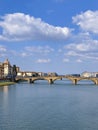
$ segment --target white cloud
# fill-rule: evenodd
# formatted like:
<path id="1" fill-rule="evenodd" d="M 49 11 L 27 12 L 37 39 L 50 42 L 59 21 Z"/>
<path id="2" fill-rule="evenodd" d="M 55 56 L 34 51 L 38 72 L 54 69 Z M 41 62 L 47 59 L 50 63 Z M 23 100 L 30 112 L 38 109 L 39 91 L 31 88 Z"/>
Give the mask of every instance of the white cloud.
<path id="1" fill-rule="evenodd" d="M 49 59 L 39 59 L 35 62 L 40 63 L 48 63 L 52 61 Z"/>
<path id="2" fill-rule="evenodd" d="M 69 51 L 63 55 L 67 56 L 65 55 L 72 56 L 80 56 L 77 52 L 73 51 Z"/>
<path id="3" fill-rule="evenodd" d="M 65 50 L 66 49 L 77 51 L 83 52 L 92 51 L 97 51 L 98 47 L 98 40 L 86 39 L 88 40 L 85 40 L 80 43 L 72 43 L 65 46 Z"/>
<path id="4" fill-rule="evenodd" d="M 2 45 L 0 45 L 0 57 L 4 57 L 7 56 L 8 51 L 6 47 Z"/>
<path id="5" fill-rule="evenodd" d="M 22 53 L 21 54 L 22 57 L 27 57 L 28 55 L 28 54 L 24 52 Z"/>
<path id="6" fill-rule="evenodd" d="M 98 11 L 93 11 L 89 10 L 85 12 L 80 14 L 73 17 L 73 22 L 80 26 L 82 30 L 83 29 L 85 31 L 91 32 L 97 34 L 98 34 Z"/>
<path id="7" fill-rule="evenodd" d="M 69 62 L 69 59 L 63 59 L 63 62 Z"/>
<path id="8" fill-rule="evenodd" d="M 25 47 L 25 50 L 29 52 L 36 53 L 49 53 L 54 51 L 54 49 L 47 45 L 48 46 L 29 46 Z"/>
<path id="9" fill-rule="evenodd" d="M 71 57 L 79 58 L 83 58 L 79 60 L 83 61 L 84 59 L 84 61 L 88 59 L 95 61 L 98 60 L 98 53 L 97 52 L 93 53 L 92 52 L 86 53 L 88 52 L 84 53 L 72 51 L 69 51 L 63 55 L 73 58 Z M 78 61 L 78 60 L 77 59 L 77 61 Z"/>
<path id="10" fill-rule="evenodd" d="M 77 59 L 76 62 L 81 63 L 83 61 L 81 59 Z"/>
<path id="11" fill-rule="evenodd" d="M 73 43 L 66 46 L 67 50 L 68 49 L 79 51 L 88 51 L 92 49 L 91 45 L 90 44 L 86 44 L 82 43 L 78 44 Z"/>
<path id="12" fill-rule="evenodd" d="M 58 52 L 61 53 L 62 53 L 62 49 L 58 49 Z"/>
<path id="13" fill-rule="evenodd" d="M 89 37 L 90 38 L 84 39 L 86 38 L 82 39 L 81 38 L 77 40 L 76 38 L 75 41 L 73 43 L 69 43 L 69 44 L 64 46 L 65 52 L 64 54 L 68 59 L 72 59 L 78 62 L 82 62 L 80 61 L 84 62 L 88 60 L 93 61 L 91 62 L 98 61 L 98 40 L 94 40 Z M 75 59 L 80 59 L 78 60 Z"/>
<path id="14" fill-rule="evenodd" d="M 41 18 L 34 18 L 33 16 L 27 15 L 23 13 L 15 13 L 11 14 L 8 14 L 2 17 L 1 18 L 0 22 L 0 26 L 2 29 L 3 30 L 0 36 L 0 40 L 14 41 L 29 40 L 45 41 L 64 40 L 70 36 L 71 31 L 70 29 L 66 27 L 62 27 L 50 25 L 41 20 Z"/>
<path id="15" fill-rule="evenodd" d="M 7 55 L 2 53 L 2 55 L 0 52 L 0 57 L 5 57 L 6 56 L 7 58 Z"/>
<path id="16" fill-rule="evenodd" d="M 1 44 L 0 47 L 0 52 L 6 52 L 7 51 L 6 47 L 2 46 Z"/>

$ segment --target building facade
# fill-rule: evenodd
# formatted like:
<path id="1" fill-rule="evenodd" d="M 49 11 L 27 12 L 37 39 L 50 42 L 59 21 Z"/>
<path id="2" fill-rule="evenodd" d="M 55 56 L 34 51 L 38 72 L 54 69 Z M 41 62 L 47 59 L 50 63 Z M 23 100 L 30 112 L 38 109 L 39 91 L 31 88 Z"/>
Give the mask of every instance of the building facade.
<path id="1" fill-rule="evenodd" d="M 82 73 L 81 76 L 82 77 L 98 77 L 98 72 L 88 72 L 86 71 Z"/>
<path id="2" fill-rule="evenodd" d="M 6 77 L 9 76 L 9 77 L 13 75 L 13 68 L 10 63 L 8 59 L 7 59 L 3 62 L 4 63 L 0 62 L 0 77 L 1 79 Z M 17 71 L 19 70 L 19 67 L 16 67 Z"/>
<path id="3" fill-rule="evenodd" d="M 4 70 L 3 63 L 0 62 L 0 78 L 3 78 L 4 76 Z"/>
<path id="4" fill-rule="evenodd" d="M 34 77 L 38 76 L 38 73 L 37 72 L 25 71 L 19 71 L 17 74 L 17 76 L 24 77 Z"/>
<path id="5" fill-rule="evenodd" d="M 3 64 L 4 68 L 4 77 L 8 76 L 12 74 L 12 67 L 8 59 L 6 59 Z"/>

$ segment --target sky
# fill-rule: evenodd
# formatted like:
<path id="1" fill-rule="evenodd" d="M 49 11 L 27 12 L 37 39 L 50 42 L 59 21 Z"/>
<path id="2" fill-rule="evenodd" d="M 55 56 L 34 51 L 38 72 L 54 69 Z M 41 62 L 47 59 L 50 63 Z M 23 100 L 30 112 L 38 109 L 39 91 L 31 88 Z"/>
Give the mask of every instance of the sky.
<path id="1" fill-rule="evenodd" d="M 59 74 L 74 74 L 81 73 L 85 71 L 94 72 L 98 72 L 98 14 L 98 9 L 97 0 L 0 0 L 0 62 L 4 62 L 8 58 L 11 64 L 11 65 L 15 64 L 20 67 L 20 71 L 26 71 L 47 72 L 56 72 Z"/>

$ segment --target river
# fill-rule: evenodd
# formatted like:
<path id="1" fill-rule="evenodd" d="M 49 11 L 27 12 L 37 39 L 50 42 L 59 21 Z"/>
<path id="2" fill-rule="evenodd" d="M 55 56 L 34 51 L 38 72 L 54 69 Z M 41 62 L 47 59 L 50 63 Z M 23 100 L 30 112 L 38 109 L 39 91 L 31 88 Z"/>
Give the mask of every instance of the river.
<path id="1" fill-rule="evenodd" d="M 6 86 L 0 87 L 0 130 L 98 130 L 98 86 L 93 84 L 92 82 L 81 82 L 77 85 L 72 85 L 72 83 L 71 82 L 61 81 L 56 81 L 53 85 L 49 85 L 47 81 L 36 81 L 35 84 L 29 84 L 26 82 L 24 82 L 16 84 L 10 86 Z"/>

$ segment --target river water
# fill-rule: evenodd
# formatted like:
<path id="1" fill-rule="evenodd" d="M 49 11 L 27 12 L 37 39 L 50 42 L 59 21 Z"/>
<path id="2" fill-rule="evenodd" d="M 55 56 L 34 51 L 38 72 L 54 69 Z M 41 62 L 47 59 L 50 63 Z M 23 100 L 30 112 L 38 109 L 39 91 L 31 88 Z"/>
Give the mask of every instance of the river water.
<path id="1" fill-rule="evenodd" d="M 29 84 L 26 82 L 21 83 L 9 86 L 0 87 L 0 130 L 98 130 L 98 86 L 94 85 L 92 82 L 82 82 L 78 84 L 80 85 L 74 85 L 73 86 L 71 82 L 61 81 L 56 81 L 54 85 L 50 85 L 45 81 L 36 81 L 36 83 L 34 84 Z"/>

